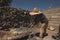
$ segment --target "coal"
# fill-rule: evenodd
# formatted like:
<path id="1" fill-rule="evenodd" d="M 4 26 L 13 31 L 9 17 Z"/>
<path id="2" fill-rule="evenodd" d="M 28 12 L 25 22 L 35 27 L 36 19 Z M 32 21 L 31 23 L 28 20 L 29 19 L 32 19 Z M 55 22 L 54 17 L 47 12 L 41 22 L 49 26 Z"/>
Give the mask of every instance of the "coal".
<path id="1" fill-rule="evenodd" d="M 5 8 L 4 7 L 0 7 L 0 30 L 5 30 L 6 29 L 6 30 L 10 28 L 18 28 L 21 27 L 23 25 L 23 26 L 27 26 L 26 24 L 28 24 L 28 23 L 26 23 L 28 18 L 26 18 L 28 15 L 27 15 L 27 12 L 29 12 L 29 11 L 26 11 L 21 9 L 17 9 L 17 8 L 5 7 Z M 24 12 L 26 12 L 25 14 Z M 27 15 L 27 16 L 26 15 Z M 25 21 L 24 20 L 25 20 Z M 23 24 L 24 24 L 24 25 Z"/>

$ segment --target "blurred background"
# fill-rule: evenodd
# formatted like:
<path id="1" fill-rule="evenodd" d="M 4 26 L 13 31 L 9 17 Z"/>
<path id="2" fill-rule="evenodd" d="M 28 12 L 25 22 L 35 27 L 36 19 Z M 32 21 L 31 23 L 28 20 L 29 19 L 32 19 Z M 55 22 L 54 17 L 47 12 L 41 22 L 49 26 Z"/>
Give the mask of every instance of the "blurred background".
<path id="1" fill-rule="evenodd" d="M 51 8 L 53 8 L 60 7 L 60 0 L 13 0 L 11 7 L 20 8 L 27 10 L 31 10 L 36 7 L 40 9 L 41 10 L 45 10 Z"/>

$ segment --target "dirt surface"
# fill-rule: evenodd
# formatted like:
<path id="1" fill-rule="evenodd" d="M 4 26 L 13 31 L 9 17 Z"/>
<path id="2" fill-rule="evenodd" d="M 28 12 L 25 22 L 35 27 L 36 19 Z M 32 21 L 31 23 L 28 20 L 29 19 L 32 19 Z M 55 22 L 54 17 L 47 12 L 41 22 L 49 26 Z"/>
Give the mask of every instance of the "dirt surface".
<path id="1" fill-rule="evenodd" d="M 21 30 L 20 29 L 15 30 L 19 33 L 20 32 L 22 31 L 22 33 L 24 33 L 25 37 L 27 32 L 27 33 L 28 36 L 29 34 L 34 34 L 39 32 L 39 28 L 29 28 L 29 29 L 24 28 L 24 29 Z M 56 27 L 56 29 L 53 31 L 47 29 L 47 34 L 48 34 L 48 36 L 46 36 L 43 38 L 43 40 L 55 40 L 51 37 L 57 33 L 58 33 L 58 29 L 59 27 Z M 22 34 L 22 36 L 21 35 L 19 36 L 18 34 L 17 36 L 13 37 L 13 34 L 11 38 L 12 40 L 14 38 L 15 39 L 15 38 L 23 37 L 23 34 Z M 40 38 L 35 36 L 33 38 L 31 38 L 31 40 L 36 40 L 37 39 L 37 40 L 40 40 Z M 26 31 L 26 33 L 24 33 Z M 31 32 L 28 32 L 31 31 Z M 19 31 L 20 30 L 20 31 Z M 27 30 L 27 31 L 26 30 Z M 24 31 L 24 32 L 23 31 Z M 9 37 L 8 38 L 9 38 Z"/>
<path id="2" fill-rule="evenodd" d="M 58 32 L 58 28 L 60 27 L 56 27 L 55 31 L 53 31 L 47 30 L 48 36 L 47 36 L 42 40 L 56 40 L 52 38 L 52 36 L 57 34 Z"/>

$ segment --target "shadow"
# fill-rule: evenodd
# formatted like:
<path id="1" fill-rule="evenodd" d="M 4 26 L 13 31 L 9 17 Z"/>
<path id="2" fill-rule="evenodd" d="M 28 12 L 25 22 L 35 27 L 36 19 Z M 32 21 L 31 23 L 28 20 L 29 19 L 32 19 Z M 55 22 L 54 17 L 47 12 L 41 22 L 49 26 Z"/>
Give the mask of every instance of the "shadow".
<path id="1" fill-rule="evenodd" d="M 25 36 L 25 37 L 14 39 L 12 40 L 27 40 L 28 38 L 28 36 Z"/>

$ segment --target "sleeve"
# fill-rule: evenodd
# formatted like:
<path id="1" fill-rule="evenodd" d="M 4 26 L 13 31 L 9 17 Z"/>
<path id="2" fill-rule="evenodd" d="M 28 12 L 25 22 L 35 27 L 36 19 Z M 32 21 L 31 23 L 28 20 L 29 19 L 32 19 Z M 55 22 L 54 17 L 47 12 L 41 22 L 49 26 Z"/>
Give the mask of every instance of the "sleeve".
<path id="1" fill-rule="evenodd" d="M 40 22 L 43 23 L 48 23 L 48 20 L 44 14 L 42 13 L 40 18 Z"/>

